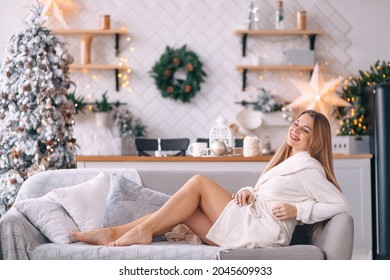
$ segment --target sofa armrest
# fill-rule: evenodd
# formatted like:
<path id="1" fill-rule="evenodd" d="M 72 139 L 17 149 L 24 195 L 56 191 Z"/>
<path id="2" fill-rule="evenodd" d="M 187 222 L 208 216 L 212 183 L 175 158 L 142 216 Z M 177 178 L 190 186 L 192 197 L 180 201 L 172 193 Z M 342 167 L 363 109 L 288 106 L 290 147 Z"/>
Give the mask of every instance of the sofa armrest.
<path id="1" fill-rule="evenodd" d="M 8 212 L 1 217 L 0 222 L 0 259 L 29 259 L 28 252 L 38 245 L 50 242 L 37 228 L 32 225 L 26 217 L 14 208 L 11 208 Z"/>
<path id="2" fill-rule="evenodd" d="M 352 258 L 353 247 L 354 233 L 354 228 L 353 219 L 351 215 L 346 213 L 341 213 L 336 215 L 327 221 L 322 230 L 319 236 L 313 240 L 313 244 L 321 249 L 324 253 L 325 259 L 332 260 L 347 260 Z"/>

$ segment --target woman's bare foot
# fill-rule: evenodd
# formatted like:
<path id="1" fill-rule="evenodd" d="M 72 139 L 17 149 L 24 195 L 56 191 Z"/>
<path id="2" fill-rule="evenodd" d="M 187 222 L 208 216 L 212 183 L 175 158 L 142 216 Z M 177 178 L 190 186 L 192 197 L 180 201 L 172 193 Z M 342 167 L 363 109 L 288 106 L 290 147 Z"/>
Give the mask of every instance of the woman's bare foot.
<path id="1" fill-rule="evenodd" d="M 114 230 L 110 228 L 103 228 L 99 229 L 96 229 L 82 232 L 72 231 L 70 233 L 71 236 L 82 242 L 94 245 L 104 245 L 106 246 L 117 238 L 117 237 Z"/>
<path id="2" fill-rule="evenodd" d="M 143 230 L 138 226 L 137 226 L 124 234 L 116 240 L 114 242 L 110 242 L 107 246 L 126 246 L 134 244 L 151 244 L 152 242 L 152 233 L 147 232 Z"/>

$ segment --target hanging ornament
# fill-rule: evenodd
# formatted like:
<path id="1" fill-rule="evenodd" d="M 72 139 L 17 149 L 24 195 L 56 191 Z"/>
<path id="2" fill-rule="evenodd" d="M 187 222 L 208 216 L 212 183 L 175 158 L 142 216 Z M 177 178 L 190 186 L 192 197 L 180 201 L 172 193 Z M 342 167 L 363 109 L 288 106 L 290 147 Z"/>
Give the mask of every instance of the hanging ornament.
<path id="1" fill-rule="evenodd" d="M 300 92 L 301 96 L 296 99 L 287 106 L 287 108 L 305 110 L 303 109 L 314 110 L 323 113 L 329 120 L 334 110 L 333 106 L 346 107 L 352 105 L 337 95 L 336 92 L 337 87 L 338 87 L 344 78 L 340 77 L 325 82 L 319 70 L 318 64 L 316 64 L 309 83 L 302 81 L 296 80 L 292 80 L 293 83 Z"/>

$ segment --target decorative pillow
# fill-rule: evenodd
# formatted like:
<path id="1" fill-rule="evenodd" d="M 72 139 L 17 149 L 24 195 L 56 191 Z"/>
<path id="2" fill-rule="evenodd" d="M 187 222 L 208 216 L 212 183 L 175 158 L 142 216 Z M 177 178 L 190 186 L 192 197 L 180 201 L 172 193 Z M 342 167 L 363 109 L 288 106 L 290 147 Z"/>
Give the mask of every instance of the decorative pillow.
<path id="1" fill-rule="evenodd" d="M 106 207 L 102 221 L 102 227 L 116 226 L 128 223 L 141 217 L 156 211 L 170 198 L 170 196 L 139 185 L 121 175 L 112 173 L 111 176 L 110 190 L 106 200 Z"/>
<path id="2" fill-rule="evenodd" d="M 60 204 L 55 201 L 53 192 L 50 192 L 41 197 L 28 199 L 18 202 L 13 206 L 22 214 L 52 242 L 62 244 L 68 244 L 76 241 L 69 234 L 70 230 L 80 231 L 72 219 Z"/>
<path id="3" fill-rule="evenodd" d="M 69 187 L 52 190 L 56 197 L 56 201 L 62 205 L 72 218 L 81 231 L 99 228 L 101 224 L 102 217 L 105 209 L 106 199 L 110 186 L 110 175 L 105 172 L 100 172 L 97 176 L 88 181 Z"/>

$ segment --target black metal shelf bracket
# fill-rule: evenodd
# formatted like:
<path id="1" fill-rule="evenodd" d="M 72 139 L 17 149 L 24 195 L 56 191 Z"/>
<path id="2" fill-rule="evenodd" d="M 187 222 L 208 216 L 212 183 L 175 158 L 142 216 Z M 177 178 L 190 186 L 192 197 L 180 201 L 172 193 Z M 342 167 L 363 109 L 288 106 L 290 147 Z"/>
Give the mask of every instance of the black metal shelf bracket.
<path id="1" fill-rule="evenodd" d="M 310 35 L 309 36 L 310 46 L 310 50 L 315 50 L 315 46 L 316 34 L 312 34 Z"/>
<path id="2" fill-rule="evenodd" d="M 245 32 L 242 36 L 242 57 L 245 57 L 246 55 L 247 44 L 247 40 L 248 34 L 246 33 Z M 242 69 L 242 91 L 245 91 L 246 89 L 246 85 L 247 81 L 246 79 L 248 69 Z"/>
<path id="3" fill-rule="evenodd" d="M 246 33 L 244 33 L 242 37 L 242 56 L 244 57 L 246 56 L 246 52 L 247 38 L 248 34 Z"/>
<path id="4" fill-rule="evenodd" d="M 116 87 L 116 91 L 119 92 L 119 69 L 115 69 L 115 81 L 116 81 L 115 83 Z"/>
<path id="5" fill-rule="evenodd" d="M 117 57 L 119 54 L 119 49 L 120 39 L 120 35 L 119 33 L 115 33 L 115 56 Z"/>
<path id="6" fill-rule="evenodd" d="M 244 69 L 246 68 L 242 69 L 242 90 L 243 92 L 246 91 L 247 77 L 247 73 L 248 69 Z"/>

